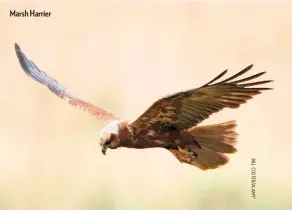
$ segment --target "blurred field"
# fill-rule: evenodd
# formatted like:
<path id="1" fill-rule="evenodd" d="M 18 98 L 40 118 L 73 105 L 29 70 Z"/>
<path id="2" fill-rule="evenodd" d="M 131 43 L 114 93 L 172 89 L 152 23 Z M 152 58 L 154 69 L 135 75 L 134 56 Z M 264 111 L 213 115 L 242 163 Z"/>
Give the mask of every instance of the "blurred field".
<path id="1" fill-rule="evenodd" d="M 291 138 L 291 105 L 292 5 L 271 3 L 267 4 L 253 3 L 237 4 L 171 3 L 76 3 L 7 3 L 0 3 L 1 38 L 0 43 L 0 92 L 1 96 L 0 145 L 0 210 L 146 210 L 177 209 L 190 210 L 285 210 L 292 209 L 291 194 L 292 189 Z M 137 150 L 121 149 L 108 152 L 108 156 L 103 156 L 97 144 L 99 131 L 103 125 L 89 115 L 71 106 L 54 96 L 45 88 L 29 79 L 21 70 L 14 52 L 13 42 L 19 43 L 25 53 L 41 68 L 56 78 L 76 95 L 112 111 L 120 117 L 132 120 L 139 116 L 153 101 L 166 94 L 202 85 L 228 67 L 230 75 L 252 63 L 256 64 L 252 72 L 269 71 L 263 78 L 276 80 L 271 86 L 276 89 L 262 94 L 237 110 L 225 110 L 204 121 L 204 125 L 236 119 L 238 123 L 239 141 L 237 154 L 233 155 L 229 164 L 217 170 L 203 172 L 189 165 L 181 164 L 168 152 L 161 149 Z M 52 12 L 51 18 L 9 18 L 9 9 L 34 9 Z M 251 198 L 250 161 L 255 157 L 257 161 L 257 174 L 256 199 Z"/>

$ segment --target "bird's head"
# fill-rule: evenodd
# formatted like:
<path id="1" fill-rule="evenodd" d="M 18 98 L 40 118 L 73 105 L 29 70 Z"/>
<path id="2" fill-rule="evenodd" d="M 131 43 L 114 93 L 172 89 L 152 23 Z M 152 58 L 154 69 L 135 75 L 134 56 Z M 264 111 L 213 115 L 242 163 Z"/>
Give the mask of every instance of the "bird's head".
<path id="1" fill-rule="evenodd" d="M 118 138 L 119 126 L 118 127 L 119 121 L 116 120 L 111 122 L 103 128 L 100 132 L 100 145 L 102 148 L 102 152 L 105 156 L 107 148 L 114 149 L 115 149 L 119 147 L 120 145 L 120 139 Z"/>

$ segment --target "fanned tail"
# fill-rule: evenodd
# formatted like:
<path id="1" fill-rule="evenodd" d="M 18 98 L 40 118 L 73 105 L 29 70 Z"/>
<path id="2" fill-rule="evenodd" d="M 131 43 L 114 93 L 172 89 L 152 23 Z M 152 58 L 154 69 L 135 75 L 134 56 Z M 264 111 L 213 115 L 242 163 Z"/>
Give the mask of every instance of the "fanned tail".
<path id="1" fill-rule="evenodd" d="M 189 129 L 188 133 L 193 136 L 195 140 L 194 144 L 188 145 L 183 149 L 179 148 L 178 150 L 169 149 L 179 160 L 181 162 L 187 163 L 195 166 L 203 170 L 214 169 L 219 167 L 228 163 L 228 157 L 224 154 L 229 153 L 233 153 L 237 151 L 235 147 L 236 142 L 237 138 L 237 133 L 235 132 L 236 122 L 234 121 L 231 121 L 223 123 L 205 126 L 200 126 Z M 197 144 L 198 144 L 202 147 L 200 149 Z"/>

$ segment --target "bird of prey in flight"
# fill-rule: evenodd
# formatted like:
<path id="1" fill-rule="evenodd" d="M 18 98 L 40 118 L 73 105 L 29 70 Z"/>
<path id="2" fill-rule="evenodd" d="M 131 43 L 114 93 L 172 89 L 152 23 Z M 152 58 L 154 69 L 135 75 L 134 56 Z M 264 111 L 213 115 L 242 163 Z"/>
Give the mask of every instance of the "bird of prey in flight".
<path id="1" fill-rule="evenodd" d="M 267 73 L 263 72 L 239 79 L 237 78 L 243 75 L 251 69 L 252 65 L 249 66 L 232 76 L 221 81 L 217 81 L 226 74 L 227 69 L 209 82 L 198 88 L 178 92 L 161 98 L 153 103 L 142 115 L 132 122 L 121 119 L 106 110 L 85 101 L 77 97 L 60 84 L 58 81 L 49 76 L 38 68 L 35 63 L 27 58 L 20 48 L 18 44 L 15 44 L 15 50 L 20 64 L 23 70 L 30 78 L 48 87 L 57 96 L 67 101 L 72 105 L 80 108 L 90 113 L 107 124 L 100 132 L 100 144 L 102 148 L 102 153 L 106 154 L 107 148 L 114 149 L 121 147 L 140 149 L 160 147 L 168 150 L 181 162 L 193 165 L 203 170 L 214 169 L 226 164 L 228 160 L 227 154 L 236 152 L 235 144 L 237 139 L 237 133 L 235 132 L 236 122 L 230 121 L 218 124 L 203 126 L 196 126 L 211 115 L 225 108 L 238 108 L 239 106 L 263 91 L 272 88 L 260 87 L 253 87 L 271 82 L 272 80 L 249 82 Z"/>

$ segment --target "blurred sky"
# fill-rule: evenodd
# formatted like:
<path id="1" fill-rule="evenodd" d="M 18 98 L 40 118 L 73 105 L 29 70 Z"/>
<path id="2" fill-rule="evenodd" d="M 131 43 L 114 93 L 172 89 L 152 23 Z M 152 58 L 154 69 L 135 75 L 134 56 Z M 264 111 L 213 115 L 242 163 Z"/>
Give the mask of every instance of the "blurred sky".
<path id="1" fill-rule="evenodd" d="M 1 99 L 0 142 L 0 210 L 17 209 L 56 209 L 118 209 L 174 209 L 217 209 L 291 209 L 291 203 L 288 197 L 292 192 L 291 135 L 291 100 L 292 4 L 265 3 L 225 4 L 213 3 L 129 3 L 106 2 L 18 3 L 7 2 L 0 4 L 1 37 L 0 42 L 0 89 Z M 253 63 L 254 67 L 250 74 L 262 71 L 269 71 L 262 79 L 274 79 L 273 90 L 258 96 L 237 110 L 226 110 L 214 115 L 202 124 L 209 124 L 237 119 L 239 136 L 238 153 L 231 155 L 229 164 L 217 170 L 203 172 L 192 166 L 179 163 L 168 151 L 161 149 L 138 150 L 122 149 L 108 152 L 107 156 L 103 156 L 97 143 L 99 131 L 103 125 L 91 116 L 59 99 L 46 89 L 30 79 L 22 72 L 14 51 L 14 42 L 18 43 L 29 58 L 50 75 L 54 77 L 70 90 L 80 97 L 105 108 L 126 119 L 133 120 L 157 99 L 163 95 L 203 85 L 228 67 L 230 75 Z M 26 9 L 45 10 L 52 13 L 51 18 L 9 18 L 10 9 L 20 11 Z M 252 200 L 250 193 L 250 162 L 255 156 L 257 163 L 257 200 Z"/>

